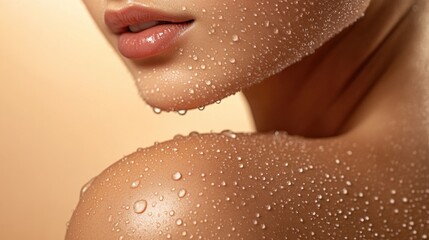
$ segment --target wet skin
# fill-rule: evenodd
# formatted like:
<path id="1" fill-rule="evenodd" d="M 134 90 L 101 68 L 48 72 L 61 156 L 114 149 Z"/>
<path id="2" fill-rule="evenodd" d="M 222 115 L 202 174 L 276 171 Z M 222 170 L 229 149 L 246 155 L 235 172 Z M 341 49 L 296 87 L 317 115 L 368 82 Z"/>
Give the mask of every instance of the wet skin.
<path id="1" fill-rule="evenodd" d="M 180 137 L 134 153 L 114 164 L 94 179 L 82 196 L 68 228 L 66 239 L 311 239 L 429 239 L 429 82 L 428 52 L 429 32 L 426 26 L 429 21 L 429 3 L 422 1 L 373 1 L 364 18 L 328 42 L 314 54 L 245 91 L 259 131 L 282 130 L 301 137 L 278 133 L 235 134 L 230 132 Z"/>

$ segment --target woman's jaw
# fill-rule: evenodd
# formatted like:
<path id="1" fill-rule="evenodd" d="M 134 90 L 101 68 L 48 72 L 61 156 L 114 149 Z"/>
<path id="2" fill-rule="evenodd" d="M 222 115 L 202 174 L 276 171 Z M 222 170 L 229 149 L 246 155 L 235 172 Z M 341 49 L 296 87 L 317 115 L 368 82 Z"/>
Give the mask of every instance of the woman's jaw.
<path id="1" fill-rule="evenodd" d="M 121 56 L 134 78 L 141 97 L 151 106 L 166 111 L 186 110 L 200 107 L 210 104 L 281 72 L 285 68 L 305 56 L 311 53 L 334 35 L 357 20 L 364 12 L 370 0 L 289 1 L 279 0 L 268 1 L 228 0 L 171 1 L 167 0 L 151 1 L 147 0 L 133 1 L 92 1 L 86 0 L 86 4 L 109 41 Z"/>

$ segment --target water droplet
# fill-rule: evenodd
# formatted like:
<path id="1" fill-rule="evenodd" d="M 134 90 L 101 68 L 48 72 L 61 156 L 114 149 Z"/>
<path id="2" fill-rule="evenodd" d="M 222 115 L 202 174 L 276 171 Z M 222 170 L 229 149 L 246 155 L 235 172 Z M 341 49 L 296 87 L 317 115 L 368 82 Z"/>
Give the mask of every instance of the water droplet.
<path id="1" fill-rule="evenodd" d="M 233 64 L 236 63 L 236 59 L 235 58 L 231 58 L 230 57 L 229 62 Z"/>
<path id="2" fill-rule="evenodd" d="M 182 174 L 179 172 L 175 172 L 172 176 L 173 180 L 177 181 L 181 179 L 182 178 Z"/>
<path id="3" fill-rule="evenodd" d="M 155 107 L 154 106 L 153 111 L 154 113 L 159 114 L 163 111 L 159 108 Z"/>
<path id="4" fill-rule="evenodd" d="M 233 132 L 229 130 L 224 130 L 226 131 L 222 131 L 221 134 L 230 138 L 236 139 L 235 138 L 237 137 L 236 133 Z"/>
<path id="5" fill-rule="evenodd" d="M 186 194 L 186 190 L 185 189 L 181 189 L 180 191 L 179 189 L 178 196 L 179 198 L 183 198 Z"/>
<path id="6" fill-rule="evenodd" d="M 270 25 L 270 21 L 266 20 L 268 21 L 265 21 L 264 25 L 266 26 L 264 27 L 269 27 Z"/>
<path id="7" fill-rule="evenodd" d="M 131 183 L 131 188 L 137 188 L 140 184 L 140 180 L 137 180 Z"/>
<path id="8" fill-rule="evenodd" d="M 147 201 L 145 200 L 138 200 L 140 201 L 135 202 L 133 208 L 135 213 L 140 214 L 144 213 L 147 207 Z"/>
<path id="9" fill-rule="evenodd" d="M 183 224 L 183 220 L 179 218 L 176 220 L 176 225 L 179 226 L 181 226 Z"/>
<path id="10" fill-rule="evenodd" d="M 187 110 L 180 110 L 179 109 L 178 114 L 183 116 L 184 115 L 187 113 Z"/>
<path id="11" fill-rule="evenodd" d="M 91 178 L 93 179 L 89 179 L 91 180 L 87 182 L 81 189 L 80 193 L 80 197 L 84 196 L 84 195 L 90 187 L 93 182 L 95 178 Z"/>
<path id="12" fill-rule="evenodd" d="M 239 36 L 235 34 L 233 35 L 232 36 L 232 41 L 235 42 L 239 41 Z"/>

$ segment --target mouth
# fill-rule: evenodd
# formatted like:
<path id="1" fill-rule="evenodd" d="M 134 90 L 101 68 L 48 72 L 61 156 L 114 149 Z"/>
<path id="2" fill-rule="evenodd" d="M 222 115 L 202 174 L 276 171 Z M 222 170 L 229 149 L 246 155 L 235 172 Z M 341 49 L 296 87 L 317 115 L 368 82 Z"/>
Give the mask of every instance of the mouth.
<path id="1" fill-rule="evenodd" d="M 132 59 L 142 59 L 157 55 L 171 48 L 184 33 L 191 27 L 194 20 L 188 17 L 178 16 L 174 16 L 152 9 L 136 5 L 115 11 L 109 10 L 104 14 L 105 23 L 112 33 L 118 36 L 118 50 L 124 57 Z"/>

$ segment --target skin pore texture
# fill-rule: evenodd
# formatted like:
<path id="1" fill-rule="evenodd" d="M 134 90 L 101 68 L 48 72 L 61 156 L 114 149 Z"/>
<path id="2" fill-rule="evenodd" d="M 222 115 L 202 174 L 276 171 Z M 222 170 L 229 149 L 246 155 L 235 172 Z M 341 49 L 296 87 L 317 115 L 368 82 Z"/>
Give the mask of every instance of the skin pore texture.
<path id="1" fill-rule="evenodd" d="M 210 1 L 134 1 L 88 1 L 86 5 L 109 40 L 115 46 L 115 38 L 103 24 L 103 12 L 108 8 L 116 8 L 130 4 L 141 4 L 191 16 L 195 24 L 178 43 L 176 47 L 155 58 L 139 60 L 123 59 L 134 76 L 141 95 L 152 106 L 166 110 L 188 109 L 205 105 L 252 85 L 244 91 L 252 111 L 259 133 L 244 134 L 227 131 L 217 134 L 191 134 L 187 136 L 176 136 L 173 140 L 140 150 L 118 161 L 92 180 L 82 189 L 80 201 L 71 219 L 66 236 L 66 240 L 101 239 L 111 240 L 141 239 L 429 239 L 429 53 L 427 43 L 429 39 L 429 4 L 426 0 L 406 1 L 373 0 L 367 9 L 368 1 L 250 1 L 246 0 Z M 365 16 L 337 35 L 337 33 L 357 20 L 367 7 Z M 231 40 L 234 32 L 240 37 L 237 43 Z M 227 63 L 230 58 L 236 59 L 235 63 Z M 316 51 L 289 67 L 285 67 Z M 290 21 L 291 34 L 287 33 Z M 204 83 L 210 77 L 211 84 Z"/>

